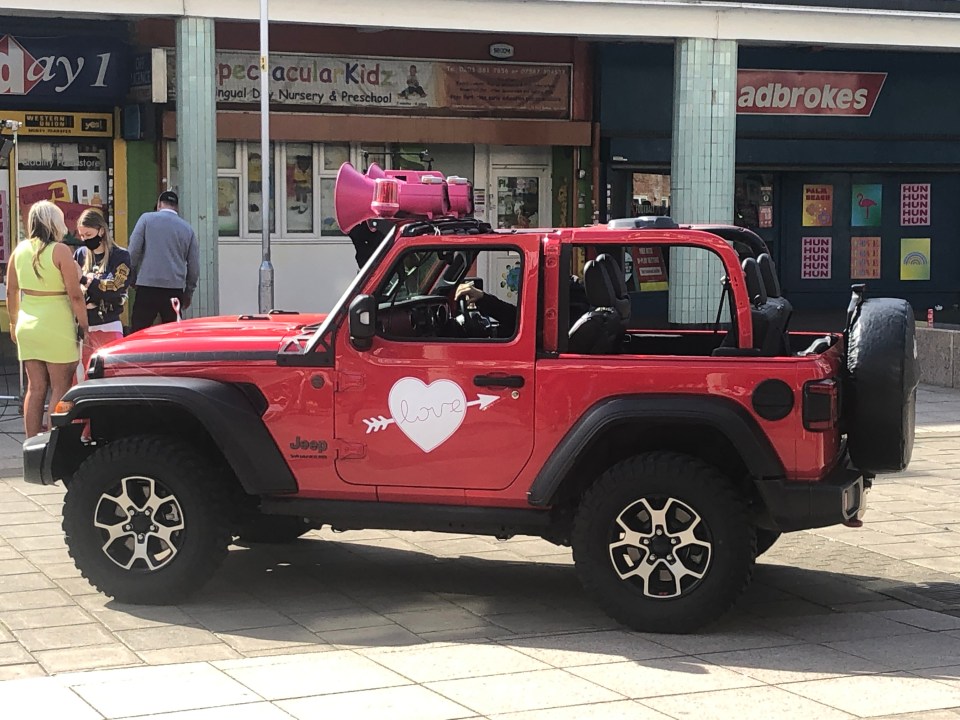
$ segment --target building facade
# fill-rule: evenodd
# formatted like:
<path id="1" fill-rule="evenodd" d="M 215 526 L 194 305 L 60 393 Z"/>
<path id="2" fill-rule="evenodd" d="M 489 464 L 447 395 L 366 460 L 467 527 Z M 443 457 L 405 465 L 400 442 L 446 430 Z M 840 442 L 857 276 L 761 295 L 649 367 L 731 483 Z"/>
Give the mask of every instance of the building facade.
<path id="1" fill-rule="evenodd" d="M 339 161 L 400 167 L 429 166 L 474 177 L 480 214 L 495 225 L 577 223 L 646 208 L 670 212 L 681 221 L 741 222 L 758 227 L 772 243 L 787 287 L 799 306 L 832 303 L 852 280 L 867 279 L 883 293 L 906 294 L 918 305 L 956 303 L 957 258 L 946 236 L 955 167 L 949 86 L 953 55 L 960 49 L 960 14 L 951 0 L 769 0 L 746 4 L 704 0 L 528 0 L 487 0 L 482 13 L 467 0 L 428 0 L 401 4 L 379 0 L 324 6 L 322 18 L 310 4 L 275 3 L 271 9 L 271 72 L 277 72 L 270 155 L 277 171 L 269 188 L 260 187 L 256 84 L 257 4 L 201 0 L 185 5 L 178 0 L 102 0 L 97 23 L 113 17 L 126 24 L 135 87 L 149 67 L 148 94 L 134 89 L 114 116 L 113 145 L 127 152 L 131 217 L 150 206 L 146 199 L 168 185 L 179 187 L 185 216 L 197 227 L 203 248 L 202 295 L 191 310 L 200 313 L 255 311 L 260 248 L 256 238 L 264 202 L 273 208 L 276 306 L 324 310 L 355 271 L 350 244 L 331 224 L 329 191 Z M 20 22 L 86 18 L 68 0 L 6 0 L 4 11 Z M 940 93 L 945 102 L 931 105 L 923 88 Z M 710 282 L 710 270 L 690 282 Z M 808 92 L 819 76 L 819 97 Z M 633 188 L 636 174 L 652 176 Z"/>

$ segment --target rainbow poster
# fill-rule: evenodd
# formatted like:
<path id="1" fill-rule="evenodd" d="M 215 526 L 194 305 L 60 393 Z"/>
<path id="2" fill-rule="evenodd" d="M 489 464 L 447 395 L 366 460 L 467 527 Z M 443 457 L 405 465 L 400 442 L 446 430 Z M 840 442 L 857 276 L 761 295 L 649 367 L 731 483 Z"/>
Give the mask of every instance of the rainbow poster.
<path id="1" fill-rule="evenodd" d="M 901 247 L 900 279 L 905 281 L 920 280 L 930 280 L 931 255 L 930 250 L 930 238 L 901 238 Z"/>

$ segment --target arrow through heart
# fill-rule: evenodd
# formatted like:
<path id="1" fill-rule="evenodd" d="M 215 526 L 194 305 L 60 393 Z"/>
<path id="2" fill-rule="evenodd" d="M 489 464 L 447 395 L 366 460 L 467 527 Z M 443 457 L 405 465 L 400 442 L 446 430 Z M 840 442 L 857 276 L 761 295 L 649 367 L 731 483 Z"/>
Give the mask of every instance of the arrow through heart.
<path id="1" fill-rule="evenodd" d="M 416 378 L 406 377 L 397 381 L 391 389 L 388 398 L 390 417 L 382 415 L 362 420 L 367 427 L 366 434 L 379 432 L 394 424 L 416 445 L 428 453 L 440 446 L 458 430 L 464 419 L 468 408 L 477 406 L 482 412 L 501 398 L 498 396 L 478 393 L 475 400 L 468 401 L 461 387 L 455 382 L 448 380 L 438 380 L 428 385 Z"/>

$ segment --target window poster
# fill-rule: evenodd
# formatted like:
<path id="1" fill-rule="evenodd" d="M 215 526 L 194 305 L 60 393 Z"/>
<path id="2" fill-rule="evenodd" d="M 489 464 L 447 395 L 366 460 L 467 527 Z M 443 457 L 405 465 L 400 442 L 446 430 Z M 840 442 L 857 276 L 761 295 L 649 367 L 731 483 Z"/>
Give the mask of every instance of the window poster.
<path id="1" fill-rule="evenodd" d="M 832 246 L 832 237 L 802 237 L 801 279 L 806 280 L 831 279 Z"/>
<path id="2" fill-rule="evenodd" d="M 539 179 L 535 177 L 528 177 L 508 176 L 504 175 L 497 178 L 497 227 L 502 229 L 539 227 L 538 211 L 539 207 Z"/>
<path id="3" fill-rule="evenodd" d="M 923 280 L 929 280 L 931 263 L 930 238 L 901 238 L 901 247 L 900 279 L 904 281 Z"/>
<path id="4" fill-rule="evenodd" d="M 931 205 L 930 184 L 901 184 L 901 195 L 900 222 L 901 226 L 930 226 Z"/>
<path id="5" fill-rule="evenodd" d="M 851 279 L 879 279 L 881 275 L 881 237 L 851 237 L 851 264 L 850 275 Z"/>
<path id="6" fill-rule="evenodd" d="M 219 177 L 217 181 L 218 191 L 218 232 L 220 236 L 239 236 L 240 228 L 239 177 Z"/>
<path id="7" fill-rule="evenodd" d="M 833 185 L 804 184 L 803 192 L 802 225 L 806 227 L 832 227 L 833 199 Z"/>
<path id="8" fill-rule="evenodd" d="M 855 227 L 877 227 L 881 226 L 882 204 L 882 184 L 856 184 L 852 186 L 851 211 L 851 225 Z"/>

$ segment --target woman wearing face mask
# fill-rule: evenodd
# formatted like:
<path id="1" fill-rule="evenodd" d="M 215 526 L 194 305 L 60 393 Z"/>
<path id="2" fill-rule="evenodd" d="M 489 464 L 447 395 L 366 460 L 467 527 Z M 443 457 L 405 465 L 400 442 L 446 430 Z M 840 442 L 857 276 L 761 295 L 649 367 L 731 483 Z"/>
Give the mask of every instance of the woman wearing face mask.
<path id="1" fill-rule="evenodd" d="M 11 339 L 17 344 L 19 357 L 29 378 L 24 405 L 25 432 L 28 438 L 39 434 L 43 422 L 44 406 L 49 388 L 51 409 L 60 401 L 73 379 L 79 358 L 78 335 L 85 337 L 88 323 L 76 265 L 68 248 L 60 242 L 66 233 L 63 212 L 50 201 L 39 201 L 30 207 L 27 224 L 28 236 L 17 245 L 8 264 L 6 277 Z"/>
<path id="2" fill-rule="evenodd" d="M 82 369 L 86 372 L 91 355 L 101 347 L 123 337 L 123 328 L 120 317 L 127 295 L 131 263 L 128 251 L 116 245 L 111 237 L 108 224 L 99 210 L 87 208 L 77 221 L 77 235 L 83 243 L 74 256 L 81 269 L 80 283 L 84 290 L 89 326 L 89 341 L 83 346 Z"/>

